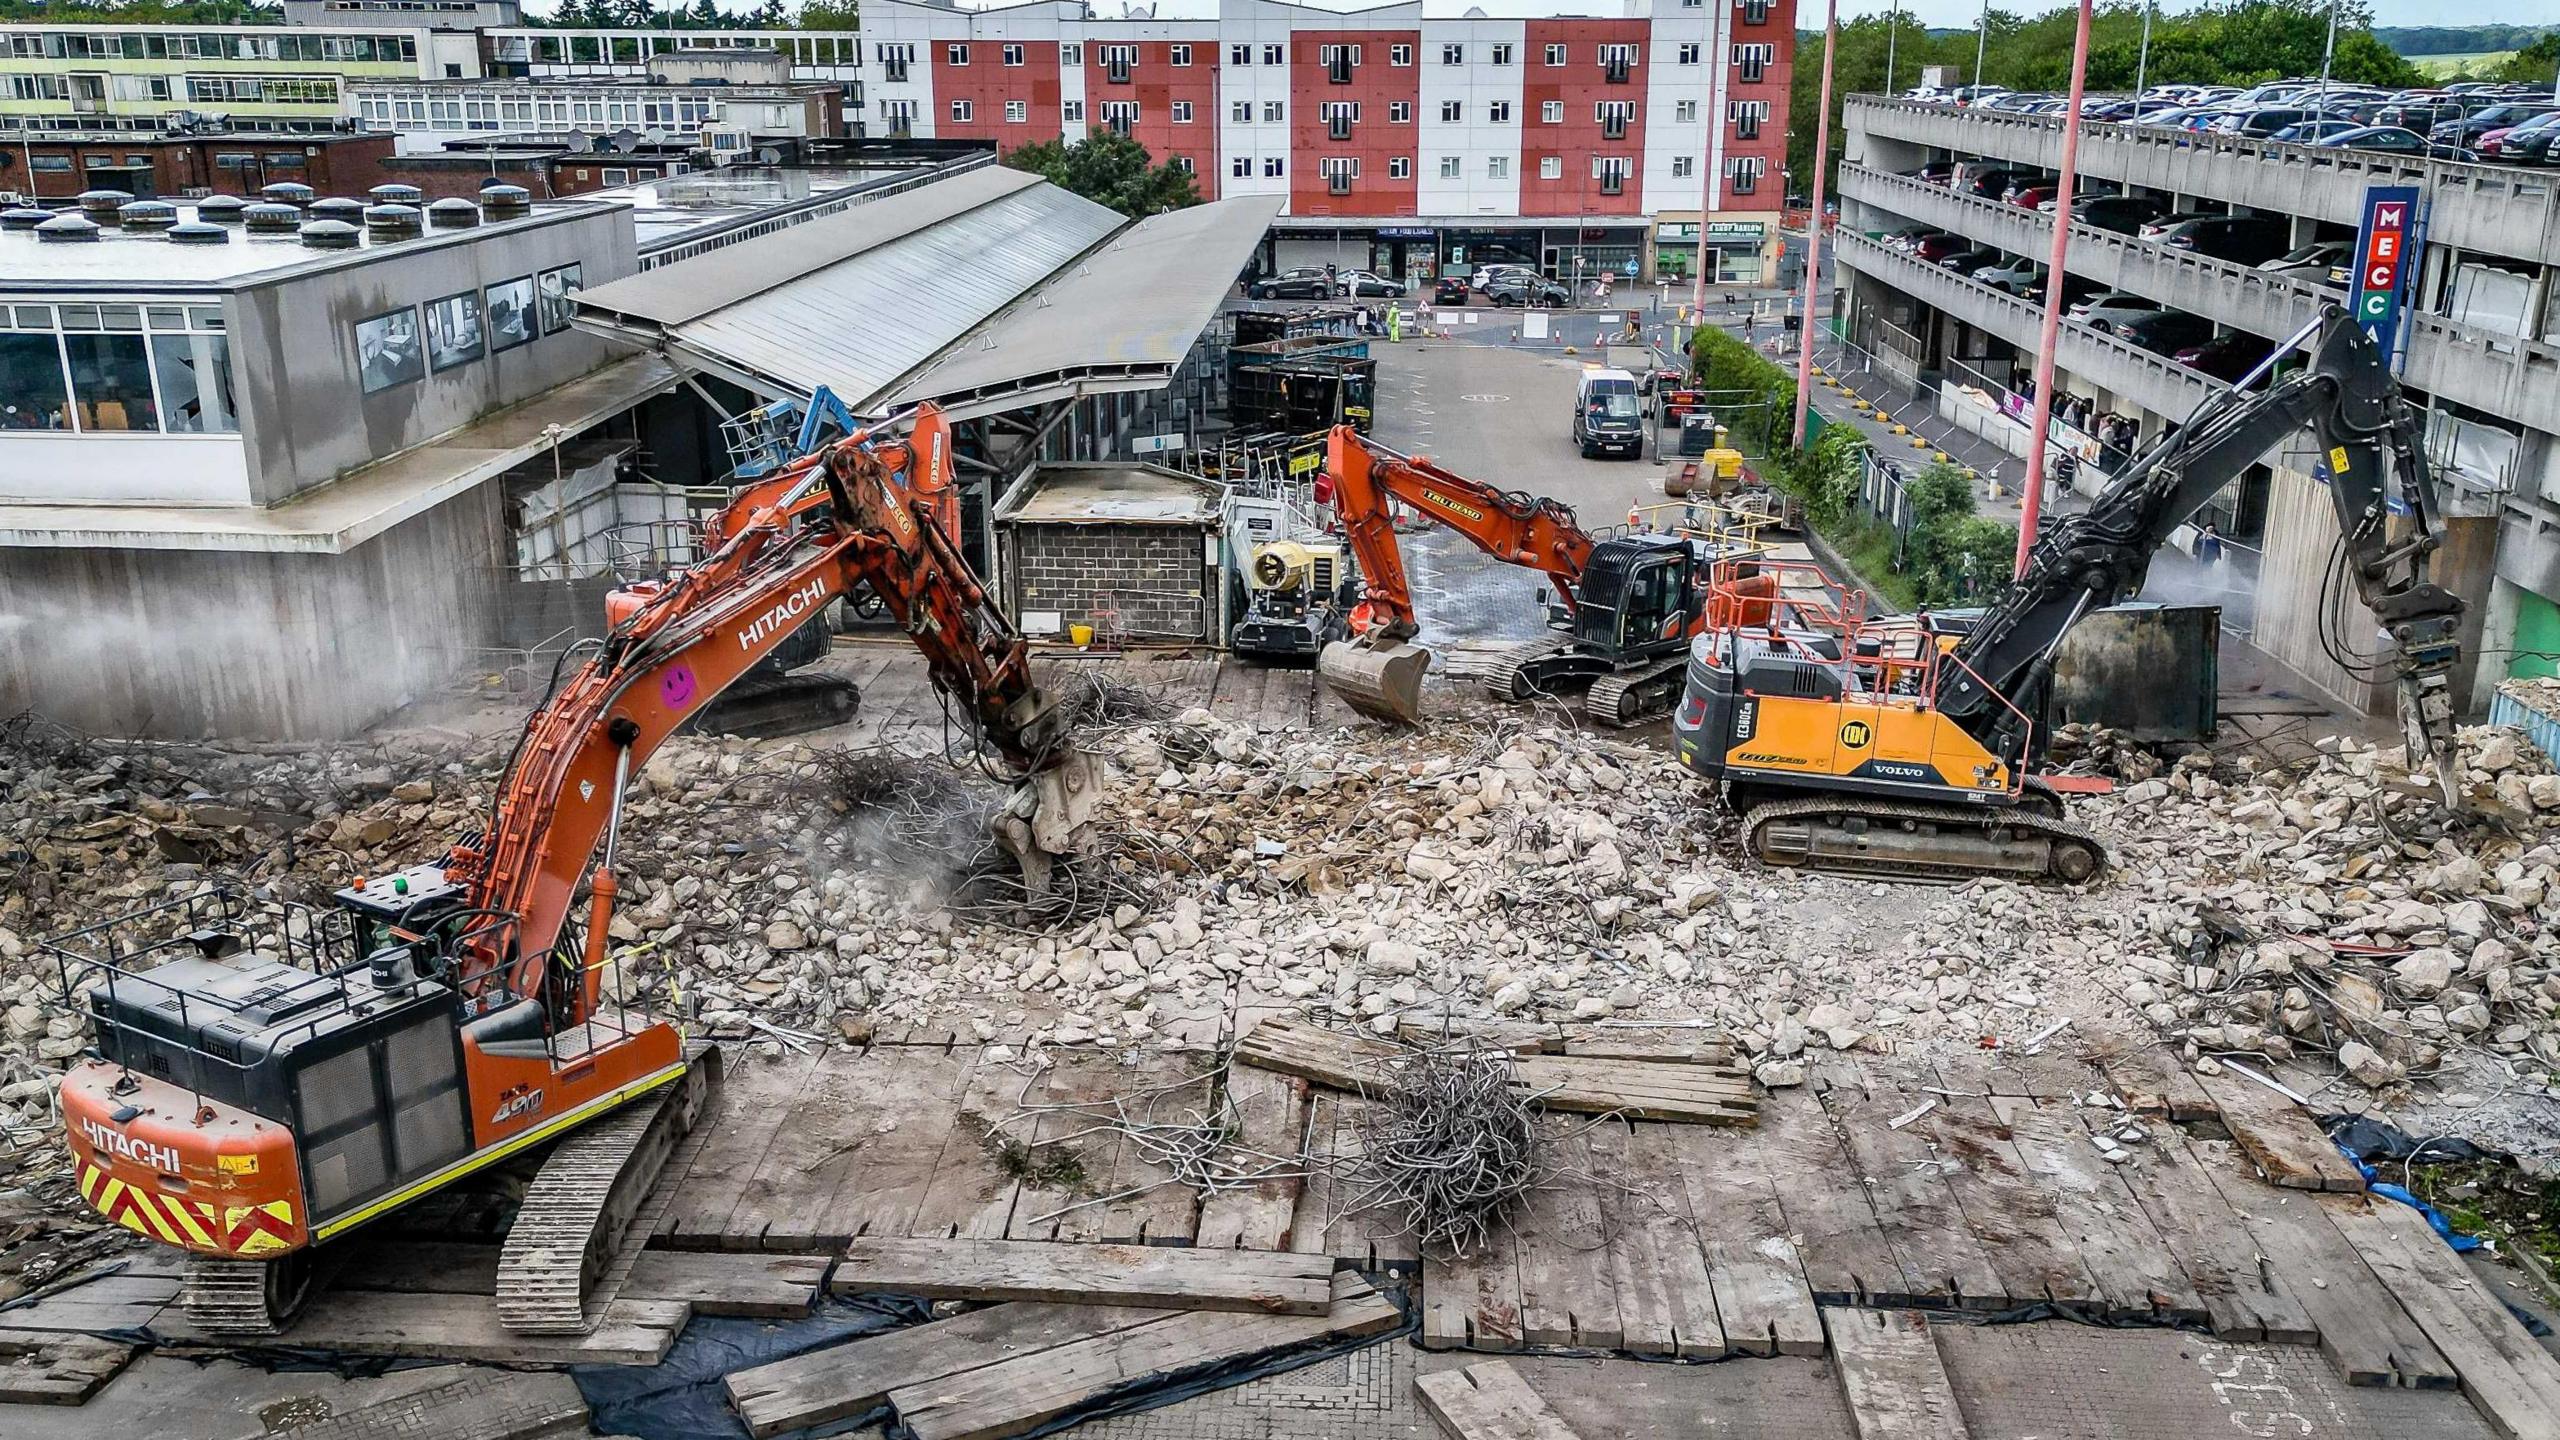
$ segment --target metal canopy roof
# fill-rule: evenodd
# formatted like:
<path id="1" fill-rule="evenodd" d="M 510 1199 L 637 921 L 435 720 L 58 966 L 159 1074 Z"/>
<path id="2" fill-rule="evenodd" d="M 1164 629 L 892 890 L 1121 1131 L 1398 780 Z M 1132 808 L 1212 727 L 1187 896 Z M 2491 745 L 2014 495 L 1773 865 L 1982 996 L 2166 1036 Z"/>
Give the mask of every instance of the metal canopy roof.
<path id="1" fill-rule="evenodd" d="M 943 180 L 784 231 L 588 290 L 577 296 L 580 326 L 663 350 L 677 360 L 769 395 L 808 395 L 824 384 L 858 411 L 877 413 L 900 380 L 1101 241 L 1123 223 L 1117 213 L 1028 175 L 992 167 Z"/>
<path id="2" fill-rule="evenodd" d="M 1007 308 L 896 391 L 891 407 L 932 399 L 957 419 L 1090 394 L 1160 388 L 1170 381 L 1281 208 L 1283 197 L 1250 195 L 1174 211 L 1139 222 Z"/>

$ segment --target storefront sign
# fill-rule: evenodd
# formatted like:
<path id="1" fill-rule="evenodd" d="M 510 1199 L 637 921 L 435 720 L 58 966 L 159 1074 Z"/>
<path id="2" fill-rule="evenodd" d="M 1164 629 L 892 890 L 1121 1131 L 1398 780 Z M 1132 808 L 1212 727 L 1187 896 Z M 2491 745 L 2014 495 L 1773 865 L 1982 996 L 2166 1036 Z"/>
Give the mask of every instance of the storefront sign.
<path id="1" fill-rule="evenodd" d="M 1436 238 L 1437 233 L 1435 229 L 1428 227 L 1394 226 L 1380 226 L 1375 232 L 1377 237 L 1381 239 L 1414 240 L 1428 240 Z"/>
<path id="2" fill-rule="evenodd" d="M 1706 235 L 1711 239 L 1746 239 L 1757 243 L 1765 235 L 1765 223 L 1757 221 L 1709 221 L 1706 226 Z"/>
<path id="3" fill-rule="evenodd" d="M 2355 299 L 2352 314 L 2376 345 L 2388 352 L 2395 340 L 2402 283 L 2407 270 L 2406 247 L 2415 225 L 2418 191 L 2413 187 L 2376 186 L 2367 190 L 2360 229 L 2354 252 L 2356 269 L 2352 277 Z"/>
<path id="4" fill-rule="evenodd" d="M 1657 226 L 1656 241 L 1694 242 L 1698 238 L 1699 226 L 1696 222 L 1664 222 Z"/>

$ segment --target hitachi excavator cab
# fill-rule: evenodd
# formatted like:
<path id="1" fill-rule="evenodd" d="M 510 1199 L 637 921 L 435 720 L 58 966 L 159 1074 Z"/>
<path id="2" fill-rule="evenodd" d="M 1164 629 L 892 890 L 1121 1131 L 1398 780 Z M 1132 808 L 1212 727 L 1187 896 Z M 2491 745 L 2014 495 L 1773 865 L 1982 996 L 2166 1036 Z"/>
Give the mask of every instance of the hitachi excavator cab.
<path id="1" fill-rule="evenodd" d="M 1582 648 L 1615 661 L 1683 649 L 1692 625 L 1710 561 L 1696 543 L 1678 535 L 1627 535 L 1596 544 L 1575 595 L 1578 605 L 1569 619 L 1569 632 Z"/>

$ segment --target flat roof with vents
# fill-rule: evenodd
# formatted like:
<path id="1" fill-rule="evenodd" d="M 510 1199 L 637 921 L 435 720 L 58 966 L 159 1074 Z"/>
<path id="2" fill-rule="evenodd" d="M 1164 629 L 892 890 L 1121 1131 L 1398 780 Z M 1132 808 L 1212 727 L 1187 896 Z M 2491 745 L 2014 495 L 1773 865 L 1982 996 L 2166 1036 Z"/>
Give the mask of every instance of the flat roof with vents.
<path id="1" fill-rule="evenodd" d="M 30 230 L 0 229 L 0 290 L 228 290 L 297 273 L 371 263 L 387 250 L 417 251 L 449 245 L 476 243 L 492 235 L 527 230 L 612 207 L 608 201 L 538 201 L 515 215 L 484 214 L 479 226 L 434 227 L 378 236 L 365 227 L 352 247 L 315 249 L 293 232 L 257 233 L 235 219 L 222 225 L 230 237 L 225 244 L 174 244 L 166 229 L 143 231 L 103 225 L 94 241 L 46 241 Z M 184 224 L 198 220 L 193 202 L 177 202 L 178 222 Z M 77 207 L 58 210 L 58 214 L 81 215 Z M 342 198 L 324 192 L 318 199 Z"/>

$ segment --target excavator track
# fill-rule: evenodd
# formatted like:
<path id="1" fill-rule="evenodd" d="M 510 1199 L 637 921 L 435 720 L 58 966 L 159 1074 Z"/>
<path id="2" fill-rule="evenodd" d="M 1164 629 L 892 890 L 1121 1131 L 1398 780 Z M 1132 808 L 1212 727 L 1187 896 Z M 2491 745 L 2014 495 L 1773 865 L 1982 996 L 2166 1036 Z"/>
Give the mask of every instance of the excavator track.
<path id="1" fill-rule="evenodd" d="M 265 1338 L 281 1334 L 317 1285 L 320 1261 L 308 1248 L 271 1261 L 241 1260 L 202 1255 L 189 1256 L 182 1293 L 182 1310 L 189 1322 L 208 1334 Z"/>
<path id="2" fill-rule="evenodd" d="M 1526 672 L 1535 663 L 1563 652 L 1573 644 L 1569 636 L 1555 635 L 1516 643 L 1497 652 L 1482 671 L 1481 683 L 1492 698 L 1517 703 L 1529 701 L 1541 693 L 1529 682 Z"/>
<path id="3" fill-rule="evenodd" d="M 1614 728 L 1629 728 L 1667 715 L 1673 707 L 1689 659 L 1684 651 L 1651 666 L 1626 669 L 1595 681 L 1584 696 L 1584 712 L 1596 723 Z"/>
<path id="4" fill-rule="evenodd" d="M 519 1334 L 578 1335 L 592 1332 L 630 1268 L 623 1252 L 635 1219 L 647 1201 L 670 1155 L 690 1130 L 719 1081 L 720 1059 L 716 1047 L 688 1049 L 688 1072 L 653 1102 L 641 1102 L 575 1132 L 555 1146 L 530 1185 L 501 1251 L 496 1294 L 498 1317 L 505 1328 Z"/>
<path id="5" fill-rule="evenodd" d="M 1761 803 L 1743 815 L 1745 848 L 1764 863 L 1902 880 L 1954 882 L 1990 875 L 2085 881 L 2111 859 L 2103 842 L 2089 829 L 2022 805 L 1996 809 L 1874 801 L 1843 793 Z"/>

